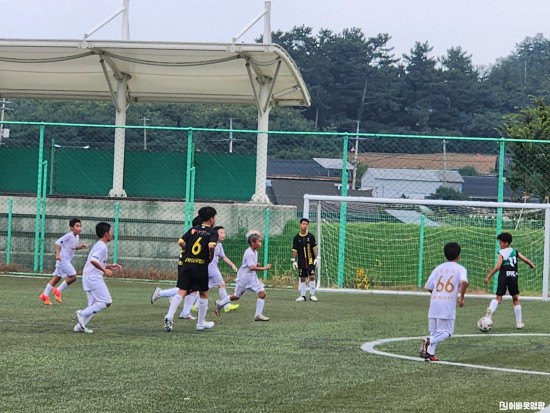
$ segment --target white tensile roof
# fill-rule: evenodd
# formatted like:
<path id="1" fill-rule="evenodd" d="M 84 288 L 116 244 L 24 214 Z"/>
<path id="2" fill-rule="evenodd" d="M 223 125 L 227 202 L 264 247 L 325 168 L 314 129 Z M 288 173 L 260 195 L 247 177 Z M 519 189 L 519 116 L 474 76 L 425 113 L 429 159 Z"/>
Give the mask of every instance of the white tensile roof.
<path id="1" fill-rule="evenodd" d="M 129 74 L 128 89 L 130 102 L 217 103 L 242 104 L 257 104 L 258 83 L 270 78 L 275 79 L 270 93 L 272 106 L 310 106 L 310 98 L 307 88 L 295 63 L 283 48 L 274 44 L 238 44 L 192 43 L 114 41 L 51 40 L 12 40 L 0 39 L 0 97 L 85 100 L 113 100 L 112 88 L 116 92 L 116 77 L 121 73 Z"/>

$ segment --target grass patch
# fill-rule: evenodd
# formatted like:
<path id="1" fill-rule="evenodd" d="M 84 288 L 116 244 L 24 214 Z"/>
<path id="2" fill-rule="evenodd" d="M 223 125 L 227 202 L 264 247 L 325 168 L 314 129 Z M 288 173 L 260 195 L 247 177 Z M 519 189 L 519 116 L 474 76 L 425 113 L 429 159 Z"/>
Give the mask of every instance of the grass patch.
<path id="1" fill-rule="evenodd" d="M 360 350 L 361 343 L 382 338 L 425 335 L 427 327 L 428 297 L 390 296 L 319 293 L 319 302 L 295 303 L 296 290 L 269 289 L 265 309 L 271 321 L 264 323 L 253 322 L 255 298 L 251 293 L 243 298 L 239 310 L 217 318 L 210 312 L 207 319 L 217 322 L 212 331 L 196 333 L 194 322 L 176 319 L 173 333 L 164 333 L 162 321 L 168 301 L 161 299 L 151 306 L 149 299 L 154 283 L 107 280 L 114 302 L 112 307 L 97 315 L 90 324 L 95 333 L 90 335 L 73 333 L 74 312 L 86 303 L 80 280 L 65 293 L 63 305 L 43 306 L 38 298 L 47 280 L 43 278 L 0 277 L 0 335 L 1 345 L 0 368 L 0 411 L 11 412 L 181 412 L 383 412 L 454 411 L 483 412 L 499 411 L 499 401 L 549 401 L 550 376 L 531 376 L 422 363 L 371 355 Z M 549 372 L 550 337 L 520 337 L 486 338 L 452 338 L 440 344 L 437 355 L 449 361 Z M 487 300 L 467 299 L 465 308 L 459 308 L 455 334 L 476 334 L 476 321 L 485 311 Z M 548 333 L 547 302 L 523 302 L 525 333 Z M 515 333 L 513 309 L 506 300 L 495 314 L 493 333 Z M 417 355 L 419 341 L 388 343 L 379 349 L 407 355 Z M 218 295 L 211 291 L 210 309 Z"/>

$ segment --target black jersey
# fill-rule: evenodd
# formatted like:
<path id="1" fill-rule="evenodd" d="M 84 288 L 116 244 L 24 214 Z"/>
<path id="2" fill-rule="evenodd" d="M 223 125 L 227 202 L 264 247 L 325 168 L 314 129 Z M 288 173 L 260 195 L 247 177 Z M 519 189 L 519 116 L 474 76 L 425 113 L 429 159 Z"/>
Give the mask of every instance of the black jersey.
<path id="1" fill-rule="evenodd" d="M 302 269 L 306 269 L 312 265 L 315 259 L 316 255 L 313 249 L 317 246 L 314 235 L 308 232 L 306 235 L 302 235 L 299 233 L 294 237 L 293 244 L 293 250 L 297 251 L 297 258 L 298 268 Z"/>
<path id="2" fill-rule="evenodd" d="M 185 242 L 185 247 L 180 254 L 179 265 L 185 267 L 189 266 L 203 265 L 207 267 L 211 259 L 210 255 L 209 248 L 217 243 L 219 233 L 210 227 L 203 225 L 199 225 L 194 227 L 193 227 L 184 234 L 181 239 Z"/>
<path id="3" fill-rule="evenodd" d="M 509 247 L 499 251 L 499 253 L 502 257 L 502 264 L 499 270 L 499 277 L 517 277 L 518 263 L 518 251 L 513 248 Z"/>

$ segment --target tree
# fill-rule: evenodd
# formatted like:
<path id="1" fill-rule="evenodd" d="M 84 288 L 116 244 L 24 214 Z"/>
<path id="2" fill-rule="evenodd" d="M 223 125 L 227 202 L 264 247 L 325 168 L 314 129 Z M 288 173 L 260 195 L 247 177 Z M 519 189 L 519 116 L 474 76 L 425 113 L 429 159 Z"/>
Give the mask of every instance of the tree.
<path id="1" fill-rule="evenodd" d="M 450 200 L 464 200 L 468 199 L 468 197 L 452 188 L 441 186 L 437 188 L 435 193 L 430 195 L 425 198 L 427 199 Z"/>

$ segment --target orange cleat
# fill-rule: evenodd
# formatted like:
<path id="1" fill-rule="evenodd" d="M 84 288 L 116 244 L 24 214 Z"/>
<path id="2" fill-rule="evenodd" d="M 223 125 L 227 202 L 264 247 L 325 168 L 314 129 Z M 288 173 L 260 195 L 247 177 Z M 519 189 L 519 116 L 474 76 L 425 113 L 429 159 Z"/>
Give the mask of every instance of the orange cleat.
<path id="1" fill-rule="evenodd" d="M 52 291 L 52 292 L 54 295 L 56 301 L 60 303 L 62 303 L 62 293 L 56 288 L 55 287 Z"/>
<path id="2" fill-rule="evenodd" d="M 43 302 L 46 305 L 52 305 L 52 304 L 49 298 L 46 294 L 42 293 L 39 297 Z"/>
<path id="3" fill-rule="evenodd" d="M 425 360 L 425 361 L 429 361 L 434 362 L 440 361 L 440 359 L 435 356 L 428 353 L 426 353 Z"/>

